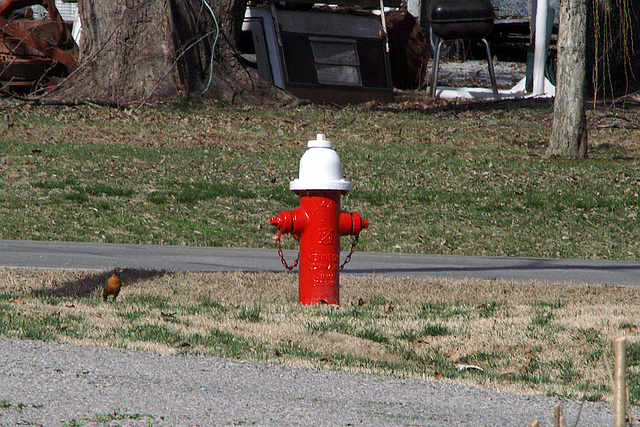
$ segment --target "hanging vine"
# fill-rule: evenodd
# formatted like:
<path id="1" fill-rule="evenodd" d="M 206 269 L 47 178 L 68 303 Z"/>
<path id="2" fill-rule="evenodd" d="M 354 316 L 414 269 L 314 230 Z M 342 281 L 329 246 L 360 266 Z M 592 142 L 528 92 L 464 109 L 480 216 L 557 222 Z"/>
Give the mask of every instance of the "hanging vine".
<path id="1" fill-rule="evenodd" d="M 589 6 L 593 32 L 591 33 L 593 50 L 593 65 L 592 80 L 594 99 L 601 95 L 613 94 L 621 91 L 625 92 L 629 89 L 629 85 L 636 77 L 633 72 L 634 60 L 633 56 L 634 50 L 634 22 L 638 21 L 638 17 L 634 15 L 633 0 L 590 0 Z M 620 84 L 624 85 L 621 89 Z"/>

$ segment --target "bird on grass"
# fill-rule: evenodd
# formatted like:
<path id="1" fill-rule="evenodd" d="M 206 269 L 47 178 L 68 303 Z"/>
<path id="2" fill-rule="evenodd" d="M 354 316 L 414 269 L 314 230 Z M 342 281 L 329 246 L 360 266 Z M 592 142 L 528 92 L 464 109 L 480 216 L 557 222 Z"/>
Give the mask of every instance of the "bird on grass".
<path id="1" fill-rule="evenodd" d="M 109 278 L 105 287 L 103 291 L 103 300 L 106 301 L 108 296 L 113 295 L 114 302 L 119 293 L 121 288 L 122 283 L 120 275 L 123 270 L 119 268 L 114 270 L 113 275 Z"/>

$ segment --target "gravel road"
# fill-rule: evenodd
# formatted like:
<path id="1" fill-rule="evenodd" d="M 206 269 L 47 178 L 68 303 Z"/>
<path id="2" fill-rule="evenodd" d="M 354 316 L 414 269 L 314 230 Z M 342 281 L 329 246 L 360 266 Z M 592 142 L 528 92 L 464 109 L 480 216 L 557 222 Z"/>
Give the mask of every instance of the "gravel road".
<path id="1" fill-rule="evenodd" d="M 524 396 L 422 380 L 406 380 L 361 374 L 353 374 L 296 367 L 272 366 L 252 362 L 206 357 L 168 355 L 24 340 L 0 339 L 0 425 L 89 426 L 208 426 L 231 425 L 292 426 L 347 426 L 352 425 L 385 426 L 528 426 L 537 417 L 543 426 L 552 425 L 552 411 L 557 399 L 540 396 Z M 603 426 L 612 424 L 613 412 L 611 405 L 586 402 L 580 415 L 579 426 Z M 573 425 L 579 412 L 580 403 L 564 402 L 568 425 Z"/>

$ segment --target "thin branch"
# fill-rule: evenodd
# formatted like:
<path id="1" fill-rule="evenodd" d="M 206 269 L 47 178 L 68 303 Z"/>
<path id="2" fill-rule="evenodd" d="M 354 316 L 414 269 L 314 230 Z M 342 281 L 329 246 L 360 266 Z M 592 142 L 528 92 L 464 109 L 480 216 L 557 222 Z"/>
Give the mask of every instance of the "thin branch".
<path id="1" fill-rule="evenodd" d="M 121 109 L 126 109 L 127 105 L 115 102 L 109 101 L 86 98 L 73 100 L 55 99 L 42 99 L 38 98 L 25 101 L 15 106 L 23 106 L 27 104 L 40 105 L 67 106 L 71 106 L 88 105 L 98 107 L 107 107 Z"/>
<path id="2" fill-rule="evenodd" d="M 600 125 L 590 126 L 589 129 L 625 129 L 638 130 L 640 129 L 640 125 L 630 124 L 625 125 L 615 124 L 602 124 L 604 125 Z"/>
<path id="3" fill-rule="evenodd" d="M 636 103 L 640 103 L 640 91 L 638 91 L 633 93 L 624 95 L 613 100 L 613 104 L 620 102 L 631 100 L 629 101 Z"/>

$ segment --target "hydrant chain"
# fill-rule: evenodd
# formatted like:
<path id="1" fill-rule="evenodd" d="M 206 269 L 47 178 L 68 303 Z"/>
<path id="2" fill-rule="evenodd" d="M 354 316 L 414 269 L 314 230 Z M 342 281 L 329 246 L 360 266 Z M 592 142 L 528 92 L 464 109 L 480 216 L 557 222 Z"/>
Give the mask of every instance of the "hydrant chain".
<path id="1" fill-rule="evenodd" d="M 297 266 L 299 262 L 299 259 L 300 255 L 298 252 L 298 256 L 291 266 L 289 266 L 284 257 L 284 254 L 281 245 L 281 232 L 282 231 L 278 230 L 276 240 L 277 245 L 278 249 L 278 255 L 280 256 L 281 262 L 283 265 L 287 270 L 291 270 Z"/>
<path id="2" fill-rule="evenodd" d="M 281 260 L 282 265 L 288 270 L 292 270 L 298 265 L 300 257 L 300 253 L 298 251 L 298 256 L 291 266 L 288 264 L 284 257 L 284 253 L 281 246 L 281 232 L 279 229 L 276 237 L 276 241 L 278 249 L 278 254 Z M 355 235 L 355 236 L 351 246 L 349 254 L 345 258 L 344 262 L 340 265 L 339 269 L 343 270 L 346 265 L 350 262 L 353 255 L 356 249 L 357 244 L 359 240 L 359 233 Z"/>
<path id="3" fill-rule="evenodd" d="M 359 233 L 357 233 L 354 238 L 354 240 L 352 244 L 350 252 L 347 256 L 344 261 L 340 266 L 340 270 L 343 270 L 347 263 L 349 263 L 354 252 L 355 252 L 356 248 L 359 238 Z"/>

